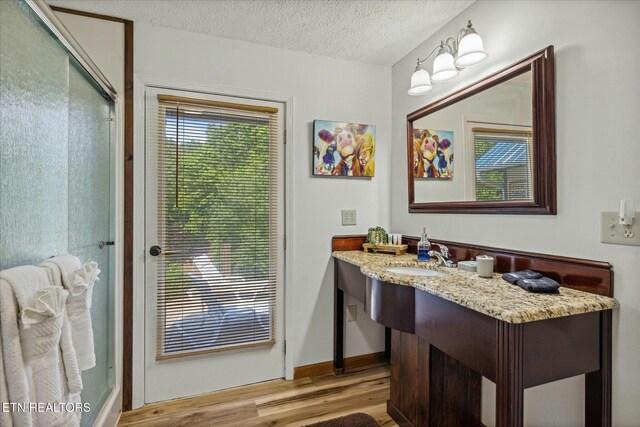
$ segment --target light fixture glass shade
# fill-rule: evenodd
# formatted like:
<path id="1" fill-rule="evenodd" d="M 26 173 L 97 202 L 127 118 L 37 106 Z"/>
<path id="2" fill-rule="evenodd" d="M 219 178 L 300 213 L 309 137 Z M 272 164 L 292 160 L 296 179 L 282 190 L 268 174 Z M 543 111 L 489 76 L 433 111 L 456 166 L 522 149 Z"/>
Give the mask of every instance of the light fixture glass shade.
<path id="1" fill-rule="evenodd" d="M 425 69 L 420 66 L 418 66 L 413 74 L 411 78 L 411 85 L 408 94 L 412 96 L 417 96 L 425 94 L 432 90 L 431 80 L 429 74 Z"/>
<path id="2" fill-rule="evenodd" d="M 441 82 L 452 79 L 454 77 L 458 74 L 458 70 L 456 68 L 454 64 L 454 58 L 450 53 L 443 49 L 442 48 L 434 60 L 432 80 L 435 82 Z"/>
<path id="3" fill-rule="evenodd" d="M 464 67 L 474 65 L 484 60 L 488 55 L 484 50 L 482 38 L 475 32 L 469 32 L 460 41 L 458 48 L 458 52 L 455 61 L 455 66 Z M 435 70 L 434 72 L 434 81 L 435 79 Z"/>

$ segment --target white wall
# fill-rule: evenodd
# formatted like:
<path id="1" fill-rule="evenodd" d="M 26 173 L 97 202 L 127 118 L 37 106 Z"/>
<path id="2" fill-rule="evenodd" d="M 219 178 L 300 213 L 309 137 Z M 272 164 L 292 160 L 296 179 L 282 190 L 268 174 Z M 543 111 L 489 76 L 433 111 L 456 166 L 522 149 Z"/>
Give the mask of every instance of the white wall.
<path id="1" fill-rule="evenodd" d="M 124 95 L 124 23 L 59 12 L 54 12 L 57 17 L 71 33 L 122 98 Z"/>
<path id="2" fill-rule="evenodd" d="M 640 40 L 640 2 L 563 2 L 529 1 L 515 2 L 481 1 L 474 4 L 432 37 L 392 67 L 392 132 L 391 169 L 402 172 L 391 174 L 391 223 L 393 230 L 417 236 L 422 226 L 426 226 L 434 238 L 607 261 L 613 265 L 615 274 L 615 296 L 622 306 L 613 316 L 613 424 L 617 426 L 637 426 L 640 419 L 638 396 L 640 383 L 640 248 L 599 243 L 600 211 L 615 210 L 620 198 L 640 198 L 640 144 L 637 125 L 640 117 L 640 50 L 637 45 Z M 556 47 L 556 94 L 558 216 L 525 216 L 408 214 L 407 199 L 405 136 L 406 114 L 422 106 L 551 44 Z M 471 19 L 484 40 L 490 56 L 485 62 L 464 71 L 451 83 L 438 86 L 425 97 L 413 98 L 406 94 L 416 57 L 422 57 L 442 39 L 464 26 L 467 19 Z M 557 425 L 566 426 L 583 425 L 584 378 L 576 377 L 571 379 L 530 389 L 525 392 L 525 424 L 532 426 Z M 483 396 L 483 422 L 493 426 L 494 386 L 485 380 Z"/>
<path id="3" fill-rule="evenodd" d="M 292 275 L 286 285 L 292 289 L 293 300 L 286 324 L 293 325 L 292 339 L 287 346 L 293 353 L 294 367 L 332 359 L 333 297 L 333 266 L 331 258 L 331 235 L 365 233 L 369 225 L 389 226 L 391 68 L 328 58 L 195 33 L 162 28 L 136 23 L 135 32 L 135 73 L 177 80 L 205 86 L 274 92 L 294 96 L 293 133 L 288 139 L 293 146 L 293 192 L 287 196 L 293 199 L 292 225 L 293 235 L 288 237 L 287 249 L 292 255 Z M 377 135 L 376 154 L 376 176 L 370 179 L 311 177 L 312 122 L 315 118 L 372 124 L 376 126 Z M 384 346 L 383 328 L 367 319 L 360 304 L 358 321 L 347 325 L 347 356 L 381 351 Z M 358 227 L 344 227 L 340 226 L 340 209 L 357 208 Z M 144 203 L 143 194 L 136 194 L 136 203 Z M 134 120 L 144 120 L 139 115 Z"/>

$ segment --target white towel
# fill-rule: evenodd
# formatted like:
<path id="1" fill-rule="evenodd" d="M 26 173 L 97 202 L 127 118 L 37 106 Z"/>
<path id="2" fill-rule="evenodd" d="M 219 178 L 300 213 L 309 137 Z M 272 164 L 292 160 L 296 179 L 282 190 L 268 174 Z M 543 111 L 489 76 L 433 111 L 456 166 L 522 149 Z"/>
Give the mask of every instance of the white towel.
<path id="1" fill-rule="evenodd" d="M 63 328 L 61 332 L 60 349 L 61 347 L 65 377 L 67 381 L 67 390 L 71 393 L 76 394 L 81 392 L 83 387 L 82 379 L 79 364 L 73 344 L 70 321 L 66 312 L 63 324 Z"/>
<path id="2" fill-rule="evenodd" d="M 32 307 L 35 305 L 37 298 L 36 292 L 41 289 L 52 286 L 50 277 L 45 269 L 34 266 L 22 266 L 0 271 L 0 279 L 4 280 L 10 284 L 18 303 L 19 310 L 21 311 L 28 307 Z"/>
<path id="3" fill-rule="evenodd" d="M 4 280 L 0 279 L 0 332 L 2 336 L 2 357 L 9 401 L 15 403 L 24 403 L 28 404 L 33 401 L 29 394 L 29 382 L 26 368 L 23 361 L 18 322 L 18 305 L 10 284 Z M 35 423 L 31 412 L 11 412 L 14 427 L 31 427 Z"/>
<path id="4" fill-rule="evenodd" d="M 82 264 L 79 258 L 69 254 L 65 254 L 44 261 L 41 265 L 50 271 L 56 283 L 60 283 L 60 276 L 62 285 L 68 290 L 70 294 L 67 300 L 67 310 L 71 326 L 71 334 L 79 368 L 83 371 L 94 367 L 96 363 L 95 356 L 93 331 L 90 310 L 94 283 L 99 280 L 98 276 L 100 272 L 97 263 L 92 261 Z"/>
<path id="5" fill-rule="evenodd" d="M 4 358 L 2 344 L 1 322 L 0 324 L 0 405 L 4 403 L 9 403 L 10 401 L 8 394 L 8 391 L 4 366 Z M 0 409 L 0 425 L 4 427 L 13 427 L 13 423 L 12 421 L 10 412 L 6 412 Z"/>
<path id="6" fill-rule="evenodd" d="M 52 285 L 48 271 L 44 268 L 32 266 L 22 266 L 0 272 L 0 278 L 9 284 L 20 311 L 18 325 L 20 346 L 24 363 L 24 371 L 27 378 L 27 386 L 30 390 L 29 396 L 30 402 L 56 403 L 68 401 L 70 390 L 80 391 L 82 387 L 81 379 L 69 333 L 63 338 L 65 327 L 67 290 Z M 36 413 L 37 425 L 50 426 L 78 425 L 78 419 L 76 413 L 58 412 Z M 14 386 L 9 378 L 8 385 L 10 389 Z"/>
<path id="7" fill-rule="evenodd" d="M 60 343 L 65 316 L 65 306 L 68 292 L 62 288 L 50 286 L 37 291 L 37 303 L 32 307 L 28 307 L 22 310 L 20 329 L 25 363 L 31 368 L 36 400 L 38 402 L 63 402 L 65 397 L 64 380 L 61 376 L 60 365 L 61 354 L 60 349 Z M 38 417 L 41 422 L 51 426 L 63 420 L 55 412 L 45 417 L 42 412 Z"/>
<path id="8" fill-rule="evenodd" d="M 20 334 L 18 330 L 18 305 L 10 285 L 0 278 L 0 334 L 2 338 L 2 347 L 0 355 L 0 360 L 2 364 L 2 384 L 0 384 L 0 402 L 28 403 L 32 401 L 29 396 L 29 386 L 22 356 L 22 349 L 20 345 Z M 33 420 L 30 413 L 16 412 L 11 413 L 5 412 L 0 415 L 0 425 L 5 426 L 33 426 Z"/>
<path id="9" fill-rule="evenodd" d="M 22 326 L 21 334 L 23 338 L 23 354 L 26 362 L 41 361 L 48 366 L 58 365 L 62 357 L 64 369 L 64 376 L 61 380 L 66 380 L 66 389 L 71 393 L 79 393 L 82 389 L 82 382 L 73 346 L 70 329 L 70 325 L 65 308 L 69 292 L 62 288 L 53 286 L 41 289 L 36 292 L 37 298 L 36 304 L 23 310 L 21 314 Z M 49 381 L 60 381 L 59 373 Z M 34 367 L 34 382 L 44 380 L 41 378 L 36 378 Z M 58 384 L 57 389 L 64 390 L 63 384 Z"/>

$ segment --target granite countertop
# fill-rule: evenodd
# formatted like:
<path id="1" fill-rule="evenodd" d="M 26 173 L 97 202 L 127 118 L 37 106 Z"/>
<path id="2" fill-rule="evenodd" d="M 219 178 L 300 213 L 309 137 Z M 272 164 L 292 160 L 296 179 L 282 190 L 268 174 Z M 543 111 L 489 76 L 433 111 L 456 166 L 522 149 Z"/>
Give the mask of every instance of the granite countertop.
<path id="1" fill-rule="evenodd" d="M 439 266 L 434 262 L 418 262 L 415 254 L 394 255 L 366 253 L 362 251 L 334 251 L 333 257 L 358 266 L 363 274 L 369 277 L 393 284 L 413 287 L 508 323 L 522 323 L 617 308 L 619 304 L 615 299 L 568 288 L 562 286 L 557 294 L 545 294 L 528 292 L 518 286 L 512 285 L 502 279 L 501 274 L 495 273 L 493 278 L 481 278 L 475 273 Z M 391 266 L 405 266 L 425 268 L 447 273 L 445 277 L 423 277 L 389 273 L 385 269 Z"/>

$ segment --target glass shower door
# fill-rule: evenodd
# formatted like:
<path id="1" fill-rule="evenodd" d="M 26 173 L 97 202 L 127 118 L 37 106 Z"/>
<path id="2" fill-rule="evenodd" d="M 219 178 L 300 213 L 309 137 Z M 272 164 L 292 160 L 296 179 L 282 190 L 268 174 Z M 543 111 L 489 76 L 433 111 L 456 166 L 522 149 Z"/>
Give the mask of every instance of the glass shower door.
<path id="1" fill-rule="evenodd" d="M 113 144 L 115 133 L 113 103 L 107 100 L 98 92 L 84 70 L 70 57 L 69 77 L 68 178 L 68 251 L 84 261 L 92 260 L 98 263 L 101 273 L 93 291 L 91 312 L 96 359 L 96 367 L 82 372 L 83 386 L 82 401 L 91 404 L 92 412 L 83 416 L 82 425 L 92 425 L 101 407 L 111 391 L 114 381 L 114 288 L 112 284 L 112 221 L 113 215 L 112 202 L 112 162 Z"/>
<path id="2" fill-rule="evenodd" d="M 114 103 L 24 2 L 13 0 L 0 0 L 0 270 L 27 264 L 36 264 L 50 257 L 68 252 L 77 256 L 83 261 L 97 261 L 101 272 L 93 290 L 91 313 L 97 366 L 82 372 L 83 388 L 81 396 L 83 402 L 90 404 L 91 411 L 82 415 L 82 426 L 93 425 L 115 382 L 114 370 L 115 354 L 115 280 L 112 242 L 114 231 L 114 151 L 115 144 Z"/>

